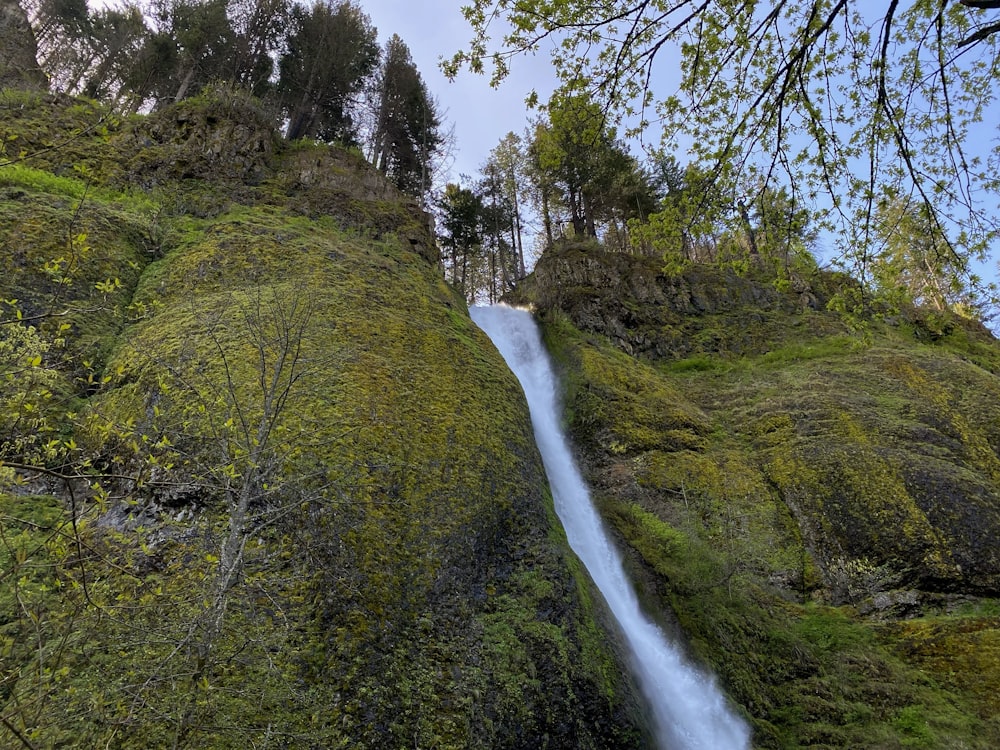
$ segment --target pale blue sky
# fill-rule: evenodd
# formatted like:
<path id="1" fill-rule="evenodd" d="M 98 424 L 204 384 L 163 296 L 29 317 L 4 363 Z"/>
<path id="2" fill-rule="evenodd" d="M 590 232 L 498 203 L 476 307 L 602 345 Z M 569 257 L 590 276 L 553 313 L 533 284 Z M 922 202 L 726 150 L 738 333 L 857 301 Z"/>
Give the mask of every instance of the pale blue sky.
<path id="1" fill-rule="evenodd" d="M 463 71 L 454 82 L 449 82 L 439 70 L 439 59 L 450 55 L 467 45 L 472 33 L 461 13 L 462 0 L 359 0 L 359 5 L 371 19 L 383 44 L 396 32 L 409 47 L 414 60 L 430 90 L 442 108 L 446 121 L 454 126 L 456 141 L 450 180 L 457 181 L 460 173 L 474 177 L 492 149 L 510 130 L 521 134 L 532 115 L 525 106 L 525 99 L 534 87 L 544 102 L 555 82 L 547 49 L 535 57 L 520 58 L 512 62 L 511 75 L 498 89 L 489 87 L 489 78 Z"/>

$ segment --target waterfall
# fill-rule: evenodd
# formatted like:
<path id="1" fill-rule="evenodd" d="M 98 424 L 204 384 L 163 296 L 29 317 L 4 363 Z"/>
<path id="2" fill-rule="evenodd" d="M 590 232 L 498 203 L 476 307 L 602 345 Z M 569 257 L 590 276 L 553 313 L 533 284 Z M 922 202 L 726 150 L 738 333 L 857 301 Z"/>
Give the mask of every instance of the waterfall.
<path id="1" fill-rule="evenodd" d="M 529 406 L 534 431 L 553 495 L 555 507 L 573 551 L 581 559 L 620 625 L 632 653 L 632 666 L 637 682 L 652 711 L 653 732 L 663 750 L 742 750 L 749 747 L 749 731 L 745 723 L 732 713 L 712 677 L 691 662 L 641 610 L 634 587 L 625 572 L 619 552 L 608 537 L 563 435 L 559 416 L 557 383 L 537 328 L 529 312 L 504 306 L 472 308 L 472 319 L 489 336 L 523 387 Z"/>

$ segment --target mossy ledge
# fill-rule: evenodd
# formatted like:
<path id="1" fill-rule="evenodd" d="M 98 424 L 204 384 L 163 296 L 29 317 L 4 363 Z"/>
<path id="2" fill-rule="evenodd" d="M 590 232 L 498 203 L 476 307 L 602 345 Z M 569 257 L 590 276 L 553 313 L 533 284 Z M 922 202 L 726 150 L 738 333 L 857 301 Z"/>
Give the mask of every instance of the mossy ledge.
<path id="1" fill-rule="evenodd" d="M 323 146 L 283 144 L 257 103 L 217 90 L 145 118 L 117 121 L 93 103 L 15 92 L 0 94 L 1 139 L 20 167 L 0 167 L 0 204 L 7 247 L 1 297 L 31 306 L 44 352 L 30 367 L 53 382 L 40 441 L 53 461 L 46 473 L 24 471 L 2 496 L 0 619 L 2 742 L 34 746 L 374 748 L 639 748 L 647 744 L 639 707 L 614 644 L 597 623 L 603 616 L 556 523 L 520 388 L 490 343 L 469 320 L 463 301 L 441 280 L 426 215 L 351 154 Z"/>
<path id="2" fill-rule="evenodd" d="M 795 293 L 715 268 L 697 266 L 670 275 L 653 259 L 604 252 L 594 244 L 569 244 L 546 251 L 516 301 L 534 305 L 565 384 L 564 413 L 602 512 L 622 541 L 647 603 L 686 638 L 691 650 L 715 669 L 728 693 L 752 719 L 755 747 L 986 748 L 1000 746 L 1000 727 L 995 698 L 1000 669 L 996 655 L 1000 586 L 1000 344 L 983 330 L 956 319 L 930 332 L 921 311 L 858 322 L 827 310 L 826 303 L 848 279 L 820 274 Z"/>

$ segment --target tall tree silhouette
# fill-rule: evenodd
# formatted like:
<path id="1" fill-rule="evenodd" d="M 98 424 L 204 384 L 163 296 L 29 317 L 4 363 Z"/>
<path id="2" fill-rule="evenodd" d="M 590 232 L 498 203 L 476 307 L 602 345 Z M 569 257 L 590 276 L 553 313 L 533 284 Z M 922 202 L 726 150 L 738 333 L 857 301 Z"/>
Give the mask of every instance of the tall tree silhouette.
<path id="1" fill-rule="evenodd" d="M 148 13 L 153 22 L 153 31 L 147 36 L 125 85 L 133 97 L 131 109 L 135 109 L 150 101 L 158 108 L 182 100 L 212 81 L 229 79 L 227 72 L 233 55 L 236 35 L 229 18 L 226 0 L 157 0 Z"/>
<path id="2" fill-rule="evenodd" d="M 278 90 L 289 121 L 287 135 L 288 139 L 314 138 L 352 143 L 356 137 L 355 127 L 350 114 L 352 99 L 361 89 L 366 79 L 378 65 L 379 53 L 375 31 L 368 16 L 347 0 L 334 4 L 320 0 L 309 8 L 295 7 L 292 12 L 292 26 L 287 50 L 280 60 Z"/>
<path id="3" fill-rule="evenodd" d="M 432 160 L 441 143 L 440 124 L 434 103 L 413 61 L 408 47 L 398 35 L 393 35 L 386 46 L 383 63 L 377 83 L 377 118 L 371 141 L 371 160 L 377 168 L 391 178 L 400 189 L 418 195 L 425 193 L 431 185 Z"/>

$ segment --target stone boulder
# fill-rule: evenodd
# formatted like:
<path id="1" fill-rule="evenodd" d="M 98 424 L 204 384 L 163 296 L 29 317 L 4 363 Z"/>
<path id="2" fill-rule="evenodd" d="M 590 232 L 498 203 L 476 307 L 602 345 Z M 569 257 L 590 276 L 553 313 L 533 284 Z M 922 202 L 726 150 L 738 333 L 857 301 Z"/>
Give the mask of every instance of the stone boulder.
<path id="1" fill-rule="evenodd" d="M 0 0 L 0 88 L 47 89 L 47 78 L 37 62 L 37 47 L 34 35 L 25 12 L 16 0 Z"/>

